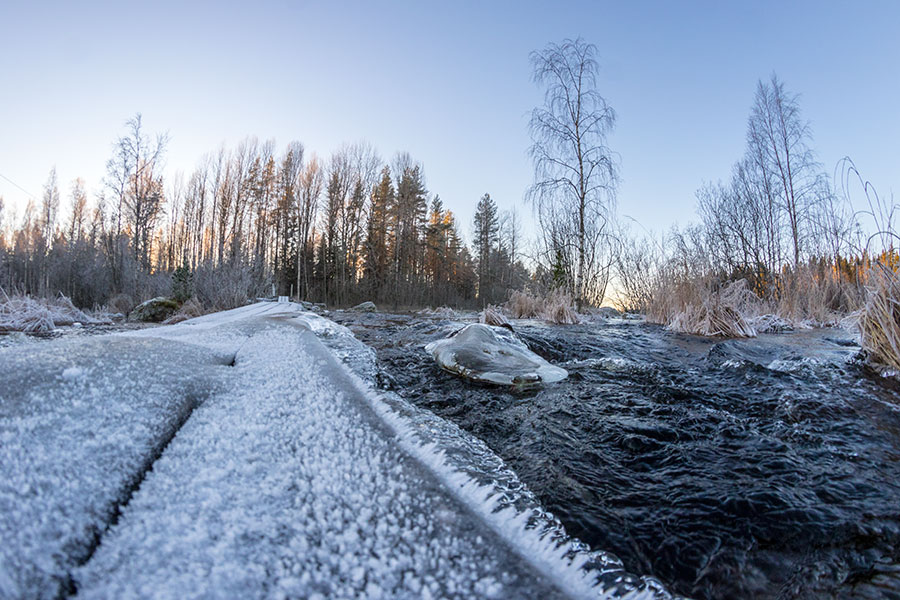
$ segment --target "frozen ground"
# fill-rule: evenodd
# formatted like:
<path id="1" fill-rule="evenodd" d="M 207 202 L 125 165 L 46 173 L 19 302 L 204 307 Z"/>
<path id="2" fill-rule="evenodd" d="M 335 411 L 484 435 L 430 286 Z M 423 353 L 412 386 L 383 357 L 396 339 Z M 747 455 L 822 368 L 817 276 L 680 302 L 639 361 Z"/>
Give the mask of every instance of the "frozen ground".
<path id="1" fill-rule="evenodd" d="M 510 503 L 510 488 L 486 486 L 461 471 L 459 450 L 439 445 L 446 436 L 426 418 L 413 418 L 392 400 L 375 395 L 364 380 L 373 374 L 369 352 L 340 327 L 289 304 L 263 303 L 166 327 L 121 335 L 57 341 L 0 349 L 0 598 L 77 595 L 92 598 L 151 597 L 370 597 L 513 597 L 532 598 L 665 595 L 651 581 L 637 589 L 605 584 L 603 591 L 592 585 L 597 572 L 579 569 L 586 562 L 602 570 L 604 559 L 569 541 L 556 548 L 562 534 L 547 515 L 528 507 L 521 492 Z"/>

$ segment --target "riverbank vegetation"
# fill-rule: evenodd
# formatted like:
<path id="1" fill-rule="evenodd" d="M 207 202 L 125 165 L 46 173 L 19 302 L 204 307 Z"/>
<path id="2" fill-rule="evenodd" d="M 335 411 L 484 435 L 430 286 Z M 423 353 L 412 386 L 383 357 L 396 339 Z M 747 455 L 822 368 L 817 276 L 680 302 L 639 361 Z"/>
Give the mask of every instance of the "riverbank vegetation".
<path id="1" fill-rule="evenodd" d="M 643 312 L 650 321 L 663 324 L 673 330 L 704 335 L 751 337 L 758 333 L 804 327 L 856 324 L 871 361 L 897 369 L 900 364 L 900 281 L 897 274 L 900 256 L 896 247 L 897 233 L 894 200 L 880 197 L 871 184 L 865 181 L 851 160 L 845 158 L 836 168 L 837 177 L 831 179 L 815 158 L 811 128 L 801 115 L 798 97 L 790 93 L 775 75 L 758 85 L 748 123 L 745 154 L 734 164 L 729 181 L 704 184 L 697 192 L 697 222 L 682 229 L 674 229 L 659 239 L 623 237 L 615 263 L 619 303 L 627 309 Z"/>
<path id="2" fill-rule="evenodd" d="M 104 321 L 82 311 L 74 306 L 69 298 L 61 295 L 55 298 L 37 298 L 19 294 L 9 295 L 0 289 L 0 332 L 20 331 L 30 333 L 40 333 L 50 331 L 61 326 L 70 326 L 76 323 L 82 324 L 92 324 Z"/>

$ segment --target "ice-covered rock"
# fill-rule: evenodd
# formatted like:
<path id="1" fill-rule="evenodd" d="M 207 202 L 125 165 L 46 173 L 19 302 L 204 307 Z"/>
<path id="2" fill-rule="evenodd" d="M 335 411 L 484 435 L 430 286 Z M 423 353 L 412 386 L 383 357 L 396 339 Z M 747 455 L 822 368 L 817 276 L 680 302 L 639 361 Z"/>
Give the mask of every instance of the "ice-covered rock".
<path id="1" fill-rule="evenodd" d="M 443 306 L 433 309 L 429 307 L 421 310 L 416 313 L 419 316 L 443 319 L 457 319 L 458 317 L 456 311 L 446 306 Z"/>
<path id="2" fill-rule="evenodd" d="M 759 333 L 780 333 L 794 331 L 794 325 L 789 321 L 775 314 L 765 314 L 749 318 L 748 321 L 753 328 Z"/>
<path id="3" fill-rule="evenodd" d="M 533 385 L 556 382 L 566 378 L 568 374 L 566 370 L 552 365 L 532 351 L 508 329 L 481 324 L 471 324 L 447 338 L 430 343 L 425 348 L 443 369 L 471 380 L 489 383 L 516 385 Z"/>

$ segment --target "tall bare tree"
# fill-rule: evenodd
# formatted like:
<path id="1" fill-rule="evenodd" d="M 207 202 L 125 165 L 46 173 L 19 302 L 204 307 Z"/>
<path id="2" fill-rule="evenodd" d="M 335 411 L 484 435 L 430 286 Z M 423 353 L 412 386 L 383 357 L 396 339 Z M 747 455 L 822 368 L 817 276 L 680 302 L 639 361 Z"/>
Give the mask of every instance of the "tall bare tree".
<path id="1" fill-rule="evenodd" d="M 597 89 L 598 64 L 595 58 L 596 47 L 579 38 L 548 45 L 545 49 L 531 53 L 534 81 L 545 88 L 544 105 L 533 110 L 530 122 L 535 179 L 528 195 L 536 211 L 544 236 L 544 258 L 566 271 L 567 284 L 579 304 L 602 302 L 611 263 L 609 250 L 618 176 L 616 160 L 607 143 L 607 137 L 615 125 L 615 112 Z"/>
<path id="2" fill-rule="evenodd" d="M 71 212 L 67 227 L 67 239 L 69 244 L 73 245 L 82 239 L 85 225 L 87 201 L 87 195 L 84 188 L 85 186 L 84 180 L 80 178 L 76 178 L 72 183 L 71 188 Z"/>
<path id="3" fill-rule="evenodd" d="M 163 188 L 160 170 L 162 157 L 168 140 L 167 135 L 161 134 L 152 139 L 143 130 L 142 115 L 138 114 L 126 123 L 127 133 L 117 141 L 118 150 L 124 162 L 122 166 L 127 174 L 122 206 L 126 223 L 132 227 L 132 247 L 135 261 L 146 271 L 150 270 L 151 234 L 162 212 L 163 202 Z"/>
<path id="4" fill-rule="evenodd" d="M 310 266 L 313 256 L 315 222 L 320 200 L 324 187 L 325 171 L 314 153 L 301 172 L 299 184 L 299 201 L 296 219 L 296 243 L 299 254 L 297 264 L 297 283 L 298 297 L 303 298 L 309 294 L 311 270 Z"/>
<path id="5" fill-rule="evenodd" d="M 798 267 L 806 233 L 805 226 L 814 202 L 815 193 L 820 184 L 819 178 L 821 170 L 810 147 L 811 131 L 809 123 L 802 118 L 797 96 L 786 92 L 783 84 L 774 73 L 768 83 L 759 81 L 748 129 L 748 154 L 756 159 L 765 177 L 775 182 L 777 198 L 788 222 L 794 267 Z"/>

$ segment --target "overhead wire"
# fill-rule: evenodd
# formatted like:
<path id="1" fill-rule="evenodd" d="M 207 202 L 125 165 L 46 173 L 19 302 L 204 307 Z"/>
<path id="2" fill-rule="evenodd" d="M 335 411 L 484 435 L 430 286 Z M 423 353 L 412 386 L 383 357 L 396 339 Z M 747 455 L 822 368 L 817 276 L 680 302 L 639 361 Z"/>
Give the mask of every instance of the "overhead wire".
<path id="1" fill-rule="evenodd" d="M 36 196 L 32 194 L 27 190 L 12 180 L 1 173 L 0 172 L 0 177 L 8 182 L 26 194 L 31 198 L 36 200 Z"/>

